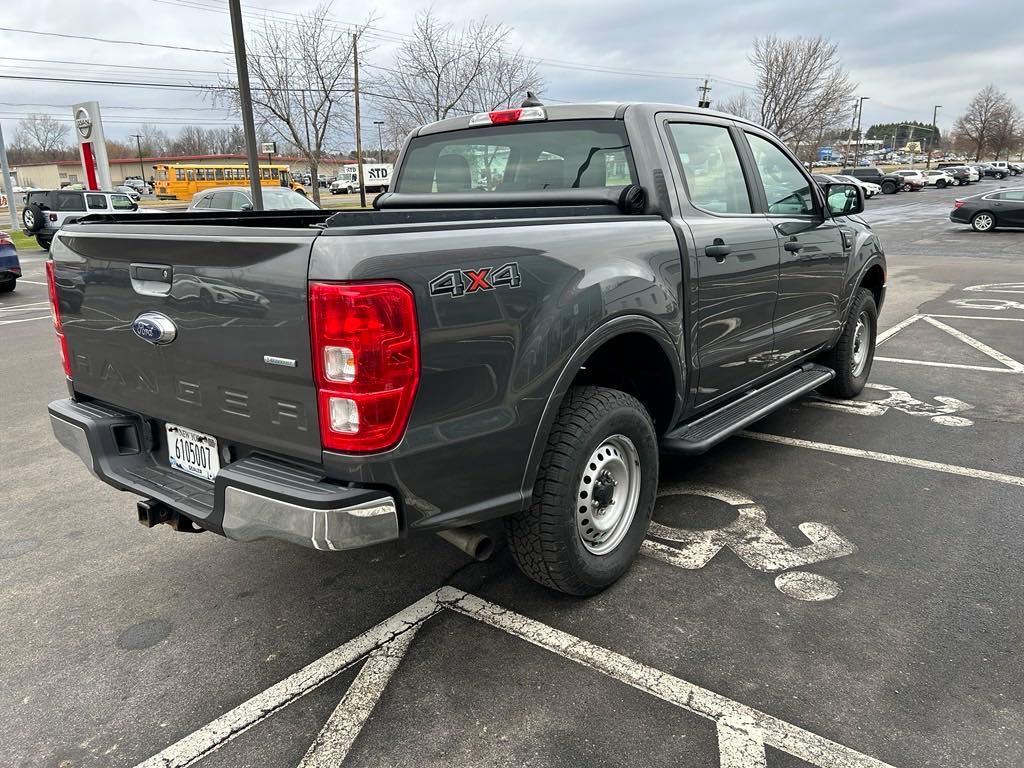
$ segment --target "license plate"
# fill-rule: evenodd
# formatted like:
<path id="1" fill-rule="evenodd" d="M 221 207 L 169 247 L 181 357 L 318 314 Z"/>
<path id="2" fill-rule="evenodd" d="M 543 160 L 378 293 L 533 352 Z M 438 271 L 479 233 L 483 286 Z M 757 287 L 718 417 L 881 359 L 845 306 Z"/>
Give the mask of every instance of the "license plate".
<path id="1" fill-rule="evenodd" d="M 174 468 L 197 477 L 212 481 L 219 471 L 220 466 L 217 440 L 212 436 L 173 424 L 167 423 L 166 428 L 167 441 L 170 465 Z"/>

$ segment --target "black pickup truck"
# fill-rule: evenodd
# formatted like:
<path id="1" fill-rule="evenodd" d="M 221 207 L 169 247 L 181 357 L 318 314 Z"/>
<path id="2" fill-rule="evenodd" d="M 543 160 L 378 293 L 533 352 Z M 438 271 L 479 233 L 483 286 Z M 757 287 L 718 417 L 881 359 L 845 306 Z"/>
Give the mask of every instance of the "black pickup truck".
<path id="1" fill-rule="evenodd" d="M 484 547 L 480 524 L 503 517 L 510 550 L 526 574 L 541 583 L 578 596 L 599 591 L 625 572 L 645 537 L 655 500 L 661 452 L 696 455 L 769 412 L 818 387 L 843 398 L 859 394 L 869 374 L 887 276 L 880 241 L 860 218 L 861 192 L 850 184 L 817 185 L 776 137 L 735 117 L 679 106 L 636 103 L 522 107 L 449 119 L 417 129 L 402 149 L 392 190 L 375 199 L 374 210 L 106 215 L 85 218 L 58 233 L 47 267 L 69 397 L 49 405 L 54 434 L 104 482 L 137 495 L 140 522 L 215 532 L 241 541 L 276 538 L 324 550 L 344 550 L 434 530 L 471 551 Z"/>

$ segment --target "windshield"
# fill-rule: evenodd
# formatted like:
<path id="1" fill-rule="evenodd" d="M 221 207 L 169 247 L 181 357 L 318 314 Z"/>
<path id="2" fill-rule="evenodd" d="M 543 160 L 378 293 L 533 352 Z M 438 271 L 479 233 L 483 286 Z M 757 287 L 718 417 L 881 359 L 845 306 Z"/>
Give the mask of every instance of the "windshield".
<path id="1" fill-rule="evenodd" d="M 399 173 L 395 191 L 419 194 L 442 193 L 535 191 L 547 189 L 592 188 L 620 186 L 636 182 L 632 159 L 622 122 L 615 120 L 589 120 L 552 123 L 525 123 L 468 129 L 413 138 Z"/>
<path id="2" fill-rule="evenodd" d="M 317 206 L 302 195 L 287 189 L 276 189 L 264 187 L 263 194 L 264 210 L 273 210 L 308 209 L 318 210 Z"/>

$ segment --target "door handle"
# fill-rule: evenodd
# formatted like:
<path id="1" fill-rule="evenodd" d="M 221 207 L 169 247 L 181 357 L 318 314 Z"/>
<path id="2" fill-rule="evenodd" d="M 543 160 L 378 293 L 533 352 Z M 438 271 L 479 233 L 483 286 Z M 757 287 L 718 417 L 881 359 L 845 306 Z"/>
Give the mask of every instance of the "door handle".
<path id="1" fill-rule="evenodd" d="M 804 246 L 794 237 L 784 243 L 784 250 L 791 252 L 799 252 Z"/>
<path id="2" fill-rule="evenodd" d="M 731 253 L 731 248 L 725 244 L 721 239 L 716 239 L 712 245 L 706 246 L 705 251 L 706 256 L 718 259 L 722 259 L 730 253 Z"/>

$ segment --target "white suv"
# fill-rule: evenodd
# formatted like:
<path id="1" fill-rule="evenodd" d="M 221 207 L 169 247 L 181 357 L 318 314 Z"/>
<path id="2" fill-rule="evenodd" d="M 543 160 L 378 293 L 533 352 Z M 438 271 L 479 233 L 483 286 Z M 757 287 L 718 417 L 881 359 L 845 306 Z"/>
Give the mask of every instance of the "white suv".
<path id="1" fill-rule="evenodd" d="M 1013 166 L 1017 164 L 1012 164 L 1006 161 L 993 161 L 988 164 L 1003 171 L 1008 175 L 1018 175 L 1018 170 Z"/>
<path id="2" fill-rule="evenodd" d="M 117 192 L 61 189 L 30 191 L 23 199 L 22 221 L 24 232 L 35 237 L 40 247 L 48 250 L 53 238 L 62 225 L 70 220 L 98 213 L 135 213 L 140 207 L 126 194 Z"/>

